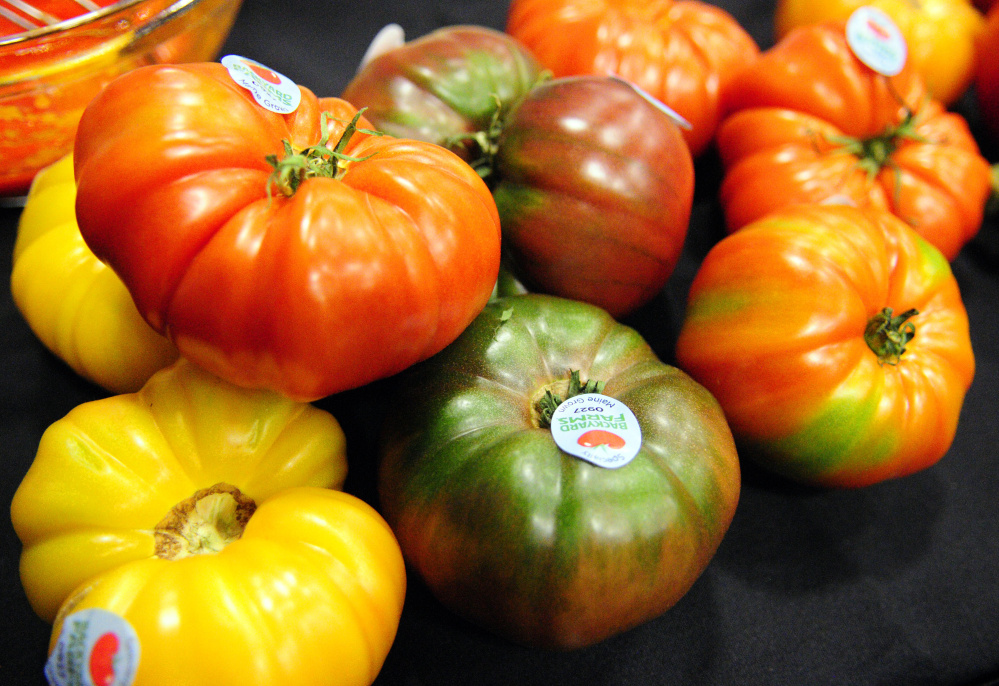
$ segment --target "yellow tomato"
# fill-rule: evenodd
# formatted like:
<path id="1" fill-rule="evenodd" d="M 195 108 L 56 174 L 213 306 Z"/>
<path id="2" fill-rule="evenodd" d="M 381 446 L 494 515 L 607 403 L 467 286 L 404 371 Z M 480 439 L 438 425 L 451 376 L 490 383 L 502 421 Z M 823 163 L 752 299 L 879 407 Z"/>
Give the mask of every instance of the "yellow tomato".
<path id="1" fill-rule="evenodd" d="M 154 375 L 139 392 L 103 398 L 77 406 L 43 433 L 33 462 L 14 495 L 11 506 L 12 525 L 22 542 L 21 578 L 28 600 L 40 617 L 52 622 L 60 605 L 77 586 L 97 575 L 137 561 L 162 561 L 163 532 L 171 530 L 171 516 L 197 492 L 225 483 L 259 506 L 285 489 L 302 485 L 340 488 L 346 475 L 345 439 L 340 425 L 332 415 L 313 406 L 292 401 L 273 392 L 245 390 L 222 382 L 183 359 Z"/>
<path id="2" fill-rule="evenodd" d="M 152 330 L 140 316 L 127 290 L 113 271 L 98 260 L 84 242 L 76 222 L 74 207 L 76 192 L 71 155 L 39 172 L 31 187 L 20 220 L 13 256 L 11 287 L 14 302 L 39 340 L 80 375 L 112 392 L 123 393 L 137 391 L 151 374 L 176 360 L 178 353 L 172 343 Z"/>
<path id="3" fill-rule="evenodd" d="M 933 97 L 948 105 L 957 100 L 966 90 L 972 81 L 975 65 L 975 42 L 984 25 L 983 15 L 967 0 L 778 0 L 775 16 L 775 34 L 779 40 L 795 27 L 821 22 L 846 20 L 859 6 L 870 5 L 884 11 L 896 24 L 907 42 L 908 58 L 922 77 Z"/>
<path id="4" fill-rule="evenodd" d="M 389 526 L 367 503 L 342 492 L 311 487 L 285 489 L 261 504 L 249 519 L 241 537 L 215 555 L 192 555 L 172 560 L 154 556 L 132 561 L 96 577 L 70 598 L 56 621 L 51 649 L 65 670 L 75 631 L 74 620 L 91 608 L 105 609 L 134 632 L 137 661 L 133 686 L 217 686 L 228 683 L 243 686 L 367 686 L 374 681 L 394 640 L 405 592 L 405 572 L 401 554 Z M 95 661 L 84 654 L 76 660 L 87 667 Z M 63 627 L 69 625 L 60 646 Z"/>

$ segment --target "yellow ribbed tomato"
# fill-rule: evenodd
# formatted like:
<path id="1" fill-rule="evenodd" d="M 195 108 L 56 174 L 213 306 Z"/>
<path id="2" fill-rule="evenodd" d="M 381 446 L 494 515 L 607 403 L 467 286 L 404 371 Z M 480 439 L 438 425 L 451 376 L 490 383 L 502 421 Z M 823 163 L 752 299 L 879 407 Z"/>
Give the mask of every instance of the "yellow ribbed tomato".
<path id="1" fill-rule="evenodd" d="M 824 22 L 845 20 L 861 5 L 871 5 L 885 12 L 896 24 L 907 42 L 908 58 L 926 83 L 928 89 L 934 98 L 948 105 L 956 101 L 965 91 L 972 81 L 975 65 L 975 42 L 984 25 L 983 15 L 967 0 L 778 0 L 775 15 L 775 35 L 779 40 L 796 27 Z"/>
<path id="2" fill-rule="evenodd" d="M 12 523 L 23 544 L 20 575 L 29 600 L 40 616 L 54 622 L 49 669 L 68 674 L 107 665 L 107 644 L 93 641 L 82 652 L 59 637 L 77 641 L 95 609 L 129 630 L 112 637 L 113 652 L 132 646 L 134 684 L 367 685 L 374 680 L 395 637 L 407 583 L 402 555 L 392 531 L 371 505 L 338 490 L 346 475 L 345 438 L 339 423 L 330 413 L 271 391 L 236 388 L 182 359 L 154 375 L 139 392 L 83 403 L 45 430 L 35 459 L 11 502 Z"/>
<path id="3" fill-rule="evenodd" d="M 196 492 L 225 482 L 259 503 L 294 485 L 341 487 L 347 471 L 343 430 L 329 413 L 269 392 L 248 392 L 216 379 L 183 359 L 153 376 L 139 393 L 114 396 L 79 405 L 44 431 L 34 460 L 13 497 L 11 511 L 13 525 L 22 542 L 21 576 L 31 606 L 44 620 L 52 621 L 61 602 L 82 582 L 102 571 L 156 554 L 156 529 L 173 508 Z"/>
<path id="4" fill-rule="evenodd" d="M 76 222 L 74 207 L 76 194 L 72 156 L 67 156 L 38 173 L 30 189 L 20 220 L 13 256 L 11 291 L 15 303 L 32 330 L 44 345 L 80 375 L 112 392 L 122 393 L 138 391 L 152 373 L 174 362 L 178 354 L 172 343 L 155 332 L 140 316 L 126 288 L 114 272 L 97 259 L 84 242 Z"/>

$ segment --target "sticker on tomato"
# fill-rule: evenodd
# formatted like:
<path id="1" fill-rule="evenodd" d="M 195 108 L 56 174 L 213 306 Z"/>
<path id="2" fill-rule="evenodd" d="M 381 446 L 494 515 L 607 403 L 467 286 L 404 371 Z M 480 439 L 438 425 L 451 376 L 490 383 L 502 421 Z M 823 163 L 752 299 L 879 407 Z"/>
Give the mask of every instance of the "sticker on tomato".
<path id="1" fill-rule="evenodd" d="M 893 76 L 901 72 L 907 60 L 907 44 L 901 32 L 889 15 L 873 6 L 862 6 L 853 12 L 847 20 L 846 29 L 846 38 L 847 42 L 858 59 L 873 70 L 886 76 Z"/>
<path id="2" fill-rule="evenodd" d="M 236 83 L 250 91 L 257 103 L 268 110 L 281 114 L 289 114 L 297 109 L 301 100 L 301 90 L 291 79 L 251 59 L 236 55 L 226 55 L 220 61 L 227 69 L 231 77 Z"/>
<path id="3" fill-rule="evenodd" d="M 551 425 L 552 435 L 560 450 L 598 466 L 611 469 L 622 467 L 632 461 L 639 451 L 642 442 L 641 429 L 637 419 L 631 410 L 623 403 L 611 397 L 599 394 L 581 394 L 573 397 L 560 404 L 552 414 Z"/>
<path id="4" fill-rule="evenodd" d="M 68 615 L 64 620 L 60 634 L 46 663 L 44 672 L 50 686 L 131 686 L 134 682 L 140 655 L 139 640 L 131 624 L 124 618 L 112 612 L 99 608 L 88 608 Z"/>

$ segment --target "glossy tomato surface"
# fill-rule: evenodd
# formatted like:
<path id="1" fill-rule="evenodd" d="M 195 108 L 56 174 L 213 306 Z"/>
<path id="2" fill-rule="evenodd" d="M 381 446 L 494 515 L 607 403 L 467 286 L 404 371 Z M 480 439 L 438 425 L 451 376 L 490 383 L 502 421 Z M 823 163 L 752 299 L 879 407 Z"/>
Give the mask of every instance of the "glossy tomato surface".
<path id="1" fill-rule="evenodd" d="M 999 7 L 995 7 L 988 13 L 986 26 L 979 39 L 975 77 L 976 98 L 983 118 L 993 138 L 999 141 L 999 58 Z"/>
<path id="2" fill-rule="evenodd" d="M 334 417 L 327 412 L 268 391 L 253 391 L 232 386 L 183 359 L 153 375 L 138 392 L 105 397 L 78 406 L 45 430 L 32 463 L 11 501 L 11 520 L 23 546 L 20 564 L 22 583 L 34 610 L 50 623 L 71 591 L 100 573 L 152 555 L 157 543 L 157 526 L 177 503 L 204 489 L 226 482 L 259 504 L 285 488 L 302 485 L 340 488 L 347 472 L 344 432 Z"/>
<path id="3" fill-rule="evenodd" d="M 146 321 L 173 341 L 183 355 L 238 385 L 269 388 L 299 399 L 314 399 L 388 376 L 436 352 L 453 340 L 484 306 L 496 280 L 500 254 L 499 220 L 489 189 L 470 166 L 445 148 L 424 142 L 365 133 L 371 126 L 362 120 L 350 138 L 342 138 L 357 110 L 344 100 L 318 98 L 301 87 L 301 102 L 290 115 L 263 107 L 218 64 L 142 67 L 115 80 L 89 105 L 80 122 L 74 158 L 78 188 L 76 207 L 80 231 L 93 252 L 121 277 Z M 276 162 L 291 162 L 307 151 L 325 156 L 316 174 L 276 173 Z"/>
<path id="4" fill-rule="evenodd" d="M 781 38 L 796 27 L 829 21 L 845 21 L 854 11 L 863 6 L 872 6 L 884 12 L 898 28 L 906 43 L 906 58 L 924 81 L 932 97 L 948 105 L 955 103 L 964 93 L 972 81 L 975 62 L 975 42 L 983 27 L 982 13 L 966 0 L 827 0 L 781 0 L 776 4 L 774 21 L 776 38 Z"/>
<path id="5" fill-rule="evenodd" d="M 511 269 L 529 289 L 596 304 L 617 316 L 624 316 L 650 300 L 662 289 L 676 266 L 687 234 L 694 193 L 694 164 L 677 125 L 655 104 L 627 83 L 610 77 L 564 77 L 540 84 L 509 113 L 497 140 L 493 194 L 500 214 L 504 245 Z"/>
<path id="6" fill-rule="evenodd" d="M 683 372 L 660 361 L 639 334 L 592 305 L 532 293 L 493 301 L 452 346 L 403 374 L 385 429 L 378 484 L 382 509 L 398 537 L 405 557 L 438 599 L 452 611 L 504 637 L 526 645 L 571 648 L 592 644 L 662 614 L 684 595 L 711 560 L 732 519 L 740 490 L 740 471 L 731 433 L 715 399 Z M 573 370 L 583 382 L 606 382 L 601 393 L 625 404 L 635 414 L 642 431 L 641 447 L 634 460 L 616 469 L 597 466 L 560 450 L 540 416 L 537 402 L 549 391 L 564 397 Z"/>
<path id="7" fill-rule="evenodd" d="M 949 449 L 975 368 L 967 316 L 956 280 L 942 254 L 889 212 L 811 203 L 779 210 L 720 241 L 708 254 L 693 281 L 676 351 L 679 365 L 716 395 L 745 454 L 779 474 L 810 484 L 829 486 L 863 486 L 916 472 L 937 462 Z"/>
<path id="8" fill-rule="evenodd" d="M 138 391 L 152 374 L 177 359 L 177 350 L 168 340 L 154 331 L 139 314 L 128 291 L 114 272 L 96 258 L 84 242 L 75 218 L 76 190 L 70 154 L 40 171 L 32 182 L 20 220 L 12 258 L 11 293 L 19 311 L 40 341 L 81 376 L 112 392 L 123 393 Z"/>
<path id="9" fill-rule="evenodd" d="M 543 78 L 543 68 L 525 47 L 509 35 L 490 28 L 474 26 L 454 26 L 442 28 L 378 55 L 362 66 L 341 94 L 342 98 L 364 109 L 364 116 L 379 129 L 396 136 L 423 140 L 447 146 L 453 137 L 488 131 L 493 119 L 505 113 Z M 449 146 L 460 154 L 470 155 L 469 146 L 456 144 Z"/>
<path id="10" fill-rule="evenodd" d="M 704 2 L 663 0 L 515 0 L 510 4 L 506 30 L 530 49 L 542 64 L 558 77 L 590 74 L 619 76 L 639 86 L 683 116 L 691 125 L 683 133 L 693 155 L 698 157 L 709 146 L 720 118 L 721 98 L 733 76 L 757 56 L 759 48 L 752 38 L 731 15 L 719 7 Z"/>
<path id="11" fill-rule="evenodd" d="M 842 198 L 859 206 L 888 210 L 910 225 L 951 260 L 979 230 L 990 186 L 989 168 L 964 118 L 928 97 L 922 79 L 908 66 L 891 78 L 871 70 L 856 57 L 847 42 L 842 22 L 807 25 L 791 32 L 736 78 L 729 91 L 728 115 L 719 127 L 716 143 L 726 171 L 719 192 L 728 230 L 733 231 L 785 205 Z"/>

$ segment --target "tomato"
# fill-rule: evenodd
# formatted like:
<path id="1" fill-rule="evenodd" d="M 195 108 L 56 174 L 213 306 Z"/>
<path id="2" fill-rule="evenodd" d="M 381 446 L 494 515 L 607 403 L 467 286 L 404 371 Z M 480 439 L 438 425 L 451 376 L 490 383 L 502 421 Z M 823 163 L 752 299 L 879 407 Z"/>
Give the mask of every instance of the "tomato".
<path id="1" fill-rule="evenodd" d="M 605 77 L 569 77 L 542 83 L 516 105 L 505 119 L 495 145 L 493 194 L 497 204 L 510 268 L 529 289 L 596 304 L 620 318 L 652 299 L 668 281 L 680 257 L 688 228 L 694 193 L 694 164 L 679 129 L 667 114 L 625 82 Z"/>
<path id="2" fill-rule="evenodd" d="M 976 96 L 983 120 L 994 138 L 999 141 L 999 59 L 995 59 L 999 51 L 999 8 L 995 8 L 988 13 L 986 27 L 981 35 L 977 46 L 978 54 L 975 76 L 975 86 Z"/>
<path id="3" fill-rule="evenodd" d="M 196 492 L 224 481 L 259 503 L 278 491 L 298 484 L 340 488 L 347 473 L 343 432 L 334 418 L 324 411 L 294 402 L 274 392 L 245 390 L 221 381 L 183 359 L 153 375 L 139 392 L 107 397 L 78 406 L 44 432 L 34 461 L 12 499 L 11 514 L 14 527 L 22 542 L 21 577 L 29 600 L 38 615 L 51 622 L 66 595 L 86 579 L 131 560 L 148 557 L 155 548 L 156 526 L 174 506 Z"/>
<path id="4" fill-rule="evenodd" d="M 381 509 L 397 534 L 404 556 L 444 606 L 482 627 L 515 642 L 534 646 L 573 648 L 592 644 L 662 614 L 683 596 L 707 566 L 732 520 L 740 489 L 740 471 L 731 433 L 714 397 L 679 370 L 660 361 L 639 334 L 592 305 L 546 295 L 528 294 L 497 299 L 444 351 L 400 376 L 383 434 L 378 480 Z M 634 460 L 616 468 L 602 467 L 560 450 L 550 427 L 552 406 L 571 398 L 622 403 L 633 412 L 641 428 L 641 446 Z"/>
<path id="5" fill-rule="evenodd" d="M 329 413 L 273 392 L 237 388 L 182 360 L 153 376 L 139 392 L 100 399 L 76 407 L 44 432 L 34 461 L 12 499 L 11 519 L 23 546 L 20 575 L 33 608 L 54 625 L 52 650 L 58 652 L 63 627 L 73 630 L 80 612 L 97 607 L 122 619 L 137 635 L 141 657 L 133 684 L 371 684 L 394 638 L 406 588 L 403 560 L 395 538 L 379 514 L 353 496 L 334 490 L 342 485 L 347 469 L 343 429 Z M 101 662 L 99 650 L 90 662 Z"/>
<path id="6" fill-rule="evenodd" d="M 11 291 L 14 302 L 33 331 L 44 345 L 83 377 L 115 393 L 137 391 L 154 372 L 172 363 L 178 356 L 176 349 L 169 341 L 152 330 L 139 314 L 121 280 L 89 250 L 83 240 L 75 219 L 74 208 L 76 193 L 71 155 L 40 171 L 31 186 L 20 220 L 13 255 Z"/>
<path id="7" fill-rule="evenodd" d="M 963 400 L 974 375 L 974 363 L 966 313 L 956 280 L 942 254 L 889 212 L 838 205 L 795 205 L 775 212 L 718 242 L 708 253 L 694 279 L 676 349 L 678 364 L 719 399 L 743 454 L 785 477 L 820 486 L 857 487 L 912 473 L 934 464 L 946 453 L 954 437 Z"/>
<path id="8" fill-rule="evenodd" d="M 277 390 L 296 399 L 315 399 L 391 375 L 445 347 L 474 318 L 489 298 L 497 276 L 500 254 L 499 218 L 489 189 L 469 165 L 442 147 L 423 142 L 368 134 L 353 105 L 338 99 L 319 100 L 308 89 L 300 88 L 301 102 L 290 115 L 266 110 L 217 63 L 142 67 L 114 80 L 83 112 L 76 141 L 77 217 L 82 235 L 95 254 L 121 277 L 145 320 L 175 343 L 181 354 L 234 384 Z"/>
<path id="9" fill-rule="evenodd" d="M 989 166 L 962 116 L 946 111 L 940 102 L 927 97 L 922 80 L 907 66 L 896 76 L 886 77 L 865 66 L 849 48 L 841 22 L 802 27 L 789 34 L 737 77 L 729 91 L 729 114 L 718 129 L 717 145 L 725 169 L 719 195 L 730 232 L 787 204 L 821 202 L 834 197 L 844 198 L 858 206 L 887 209 L 909 224 L 951 260 L 979 230 L 989 192 Z"/>
<path id="10" fill-rule="evenodd" d="M 755 59 L 760 50 L 752 37 L 723 9 L 706 3 L 683 0 L 515 0 L 510 4 L 506 30 L 533 52 L 540 62 L 558 77 L 591 74 L 619 76 L 634 83 L 682 115 L 692 125 L 683 132 L 693 156 L 699 156 L 710 144 L 721 115 L 721 99 L 732 77 Z"/>
<path id="11" fill-rule="evenodd" d="M 58 664 L 61 646 L 72 648 L 76 619 L 97 608 L 120 618 L 134 630 L 141 653 L 133 686 L 164 686 L 182 683 L 200 686 L 229 683 L 263 686 L 275 684 L 309 684 L 333 686 L 367 686 L 373 683 L 395 638 L 406 586 L 403 559 L 391 530 L 371 506 L 351 495 L 335 490 L 301 486 L 283 489 L 255 508 L 239 538 L 217 553 L 167 559 L 154 556 L 122 564 L 90 580 L 67 601 L 54 625 L 50 664 Z M 200 501 L 229 495 L 222 491 L 199 495 Z"/>
<path id="12" fill-rule="evenodd" d="M 621 318 L 652 299 L 666 283 L 681 255 L 693 202 L 694 164 L 678 126 L 658 104 L 620 79 L 592 76 L 538 80 L 538 73 L 509 36 L 500 41 L 492 32 L 460 27 L 442 30 L 380 56 L 363 69 L 343 94 L 366 108 L 377 128 L 451 146 L 477 168 L 490 186 L 499 211 L 507 268 L 528 289 L 596 304 Z M 433 93 L 422 83 L 440 70 L 444 75 Z M 491 56 L 498 51 L 503 56 L 513 54 L 512 66 Z M 446 116 L 437 112 L 442 101 L 448 104 Z"/>
<path id="13" fill-rule="evenodd" d="M 983 15 L 967 0 L 821 0 L 778 0 L 775 15 L 775 35 L 779 39 L 787 35 L 793 28 L 830 21 L 844 21 L 859 7 L 868 5 L 884 11 L 895 23 L 906 41 L 908 60 L 912 63 L 914 71 L 922 77 L 932 97 L 947 105 L 952 104 L 962 96 L 972 82 L 975 59 L 975 41 L 983 26 Z"/>
<path id="14" fill-rule="evenodd" d="M 392 135 L 448 145 L 449 140 L 462 135 L 487 131 L 495 118 L 500 117 L 543 78 L 543 69 L 526 48 L 506 33 L 479 26 L 453 26 L 442 28 L 380 54 L 362 66 L 341 94 L 342 98 L 365 109 L 364 116 L 381 130 Z M 470 160 L 470 146 L 454 145 L 451 149 Z"/>

